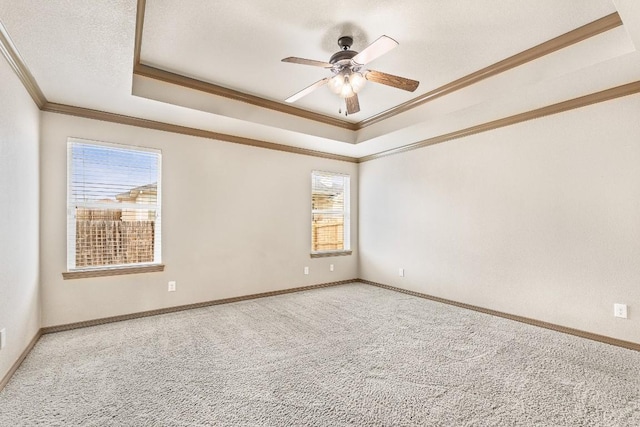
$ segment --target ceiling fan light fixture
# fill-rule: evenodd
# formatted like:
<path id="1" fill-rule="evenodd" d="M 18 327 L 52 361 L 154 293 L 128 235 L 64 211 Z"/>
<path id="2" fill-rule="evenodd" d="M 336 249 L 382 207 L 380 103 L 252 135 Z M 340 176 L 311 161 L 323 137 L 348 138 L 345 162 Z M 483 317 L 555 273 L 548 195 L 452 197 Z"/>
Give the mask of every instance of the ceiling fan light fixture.
<path id="1" fill-rule="evenodd" d="M 345 83 L 345 76 L 341 73 L 334 75 L 329 81 L 328 84 L 329 89 L 334 93 L 336 94 L 340 94 Z"/>
<path id="2" fill-rule="evenodd" d="M 337 74 L 330 79 L 328 83 L 329 88 L 333 93 L 337 94 L 343 98 L 347 98 L 352 96 L 360 91 L 364 87 L 366 80 L 362 74 L 358 72 L 352 72 L 349 70 L 344 70 Z"/>
<path id="3" fill-rule="evenodd" d="M 350 49 L 354 40 L 349 36 L 339 37 L 338 42 L 341 50 L 333 54 L 328 62 L 318 61 L 295 57 L 286 57 L 281 61 L 308 65 L 330 69 L 333 75 L 322 79 L 286 99 L 285 102 L 294 102 L 318 88 L 326 84 L 332 92 L 345 100 L 348 115 L 361 111 L 357 94 L 362 90 L 368 80 L 373 82 L 412 92 L 419 86 L 418 81 L 363 68 L 370 62 L 379 57 L 398 45 L 398 42 L 387 36 L 383 35 L 365 48 L 359 53 Z"/>
<path id="4" fill-rule="evenodd" d="M 352 86 L 349 81 L 348 77 L 345 77 L 345 82 L 341 89 L 340 94 L 341 98 L 347 98 L 353 96 L 355 92 L 354 91 Z"/>
<path id="5" fill-rule="evenodd" d="M 364 86 L 366 82 L 366 80 L 363 75 L 359 72 L 354 72 L 350 74 L 349 78 L 349 82 L 351 86 L 354 93 L 358 93 Z"/>

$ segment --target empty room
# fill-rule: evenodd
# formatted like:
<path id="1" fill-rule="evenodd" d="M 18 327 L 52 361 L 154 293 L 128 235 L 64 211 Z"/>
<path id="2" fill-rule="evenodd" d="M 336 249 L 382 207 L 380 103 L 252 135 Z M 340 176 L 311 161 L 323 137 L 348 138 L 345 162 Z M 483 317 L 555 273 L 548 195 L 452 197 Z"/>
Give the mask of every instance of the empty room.
<path id="1" fill-rule="evenodd" d="M 0 0 L 0 426 L 640 426 L 640 3 L 636 0 L 479 0 L 331 1 Z"/>

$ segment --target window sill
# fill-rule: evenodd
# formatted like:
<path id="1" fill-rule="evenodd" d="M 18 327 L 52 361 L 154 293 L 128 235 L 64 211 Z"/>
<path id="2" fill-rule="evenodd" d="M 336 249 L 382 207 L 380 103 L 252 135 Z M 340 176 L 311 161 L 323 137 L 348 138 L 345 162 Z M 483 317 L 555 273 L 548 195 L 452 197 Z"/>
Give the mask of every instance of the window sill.
<path id="1" fill-rule="evenodd" d="M 347 256 L 352 254 L 352 250 L 347 250 L 345 251 L 337 251 L 323 252 L 311 253 L 310 256 L 312 258 L 335 257 L 333 256 Z"/>
<path id="2" fill-rule="evenodd" d="M 164 271 L 164 264 L 155 264 L 151 265 L 108 268 L 92 269 L 63 272 L 62 275 L 64 280 L 85 278 L 113 276 L 118 275 L 133 274 Z"/>

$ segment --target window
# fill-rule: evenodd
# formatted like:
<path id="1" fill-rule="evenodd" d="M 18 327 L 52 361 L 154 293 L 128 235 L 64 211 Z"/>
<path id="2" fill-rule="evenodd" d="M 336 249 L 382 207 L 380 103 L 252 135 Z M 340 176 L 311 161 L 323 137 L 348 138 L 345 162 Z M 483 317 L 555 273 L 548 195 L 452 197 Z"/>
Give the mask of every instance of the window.
<path id="1" fill-rule="evenodd" d="M 161 263 L 161 184 L 160 180 L 161 152 L 157 150 L 70 139 L 68 143 L 67 243 L 67 266 L 70 271 L 153 265 Z"/>
<path id="2" fill-rule="evenodd" d="M 343 174 L 313 171 L 312 176 L 312 243 L 311 254 L 317 256 L 328 255 L 337 253 L 346 254 L 350 253 L 350 216 L 349 212 L 350 190 L 350 177 Z"/>

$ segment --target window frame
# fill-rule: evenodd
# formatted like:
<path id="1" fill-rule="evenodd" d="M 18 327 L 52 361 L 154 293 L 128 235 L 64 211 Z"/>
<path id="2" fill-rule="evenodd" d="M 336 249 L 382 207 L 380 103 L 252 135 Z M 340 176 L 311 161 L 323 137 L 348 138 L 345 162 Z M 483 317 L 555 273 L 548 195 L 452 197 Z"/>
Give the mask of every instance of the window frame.
<path id="1" fill-rule="evenodd" d="M 127 144 L 114 143 L 75 137 L 68 137 L 67 142 L 67 194 L 66 207 L 67 269 L 63 274 L 63 279 L 69 279 L 141 273 L 145 272 L 164 271 L 164 265 L 162 261 L 162 151 L 158 149 Z M 72 186 L 73 182 L 73 148 L 77 144 L 137 152 L 155 153 L 157 162 L 156 199 L 155 204 L 122 203 L 117 205 L 119 209 L 155 211 L 153 261 L 149 262 L 76 267 L 76 232 L 77 208 L 95 208 L 113 209 L 114 205 L 98 202 L 89 202 L 79 203 L 73 200 Z"/>
<path id="2" fill-rule="evenodd" d="M 312 170 L 311 175 L 311 194 L 310 237 L 310 257 L 313 258 L 352 255 L 351 244 L 351 189 L 351 177 L 349 174 L 319 170 Z M 313 251 L 313 219 L 315 214 L 327 214 L 334 215 L 339 214 L 343 216 L 343 249 L 335 250 Z M 344 177 L 344 186 L 343 193 L 344 203 L 342 211 L 326 209 L 313 209 L 314 179 L 317 174 Z"/>

